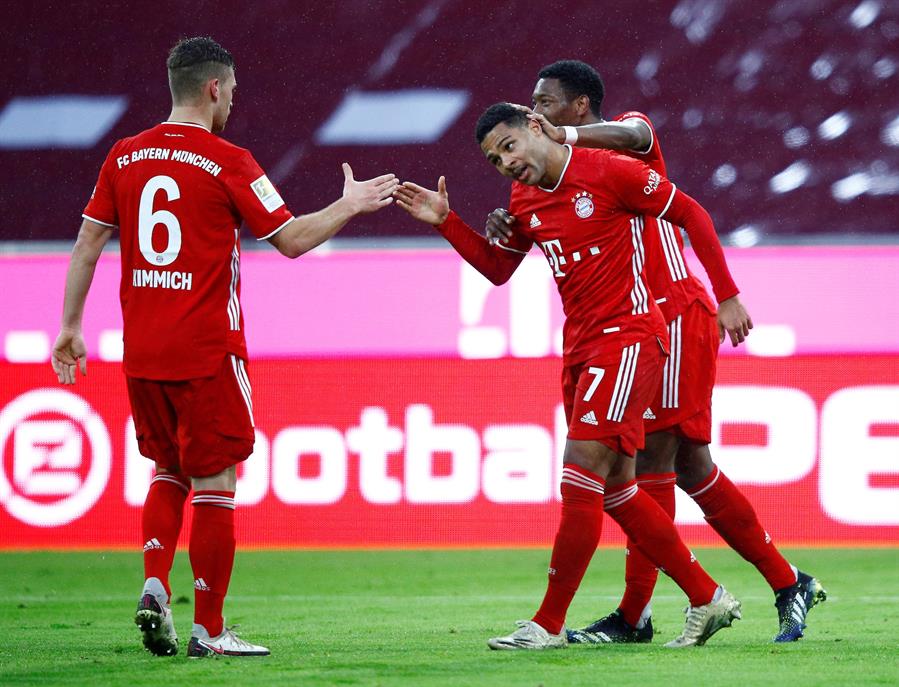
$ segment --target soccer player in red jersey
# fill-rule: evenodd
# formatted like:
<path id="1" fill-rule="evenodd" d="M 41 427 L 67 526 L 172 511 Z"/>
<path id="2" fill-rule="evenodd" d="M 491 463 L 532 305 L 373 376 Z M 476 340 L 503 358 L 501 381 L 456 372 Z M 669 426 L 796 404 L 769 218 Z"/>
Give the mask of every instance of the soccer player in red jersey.
<path id="1" fill-rule="evenodd" d="M 509 210 L 525 220 L 506 243 L 491 243 L 468 227 L 450 208 L 443 176 L 435 192 L 406 181 L 396 192 L 398 204 L 418 220 L 435 226 L 465 260 L 497 285 L 508 280 L 533 244 L 539 244 L 552 268 L 565 312 L 562 388 L 568 428 L 561 485 L 562 514 L 551 557 L 547 592 L 537 613 L 510 635 L 488 640 L 492 649 L 547 649 L 567 646 L 564 623 L 567 610 L 599 541 L 604 508 L 655 564 L 662 567 L 687 594 L 691 603 L 683 633 L 666 646 L 681 647 L 703 644 L 713 633 L 740 617 L 740 603 L 704 571 L 679 538 L 672 521 L 657 503 L 636 487 L 633 454 L 644 444 L 643 413 L 659 384 L 668 338 L 661 313 L 646 287 L 643 244 L 643 215 L 663 216 L 679 224 L 710 223 L 707 212 L 662 176 L 637 160 L 602 150 L 573 149 L 554 142 L 518 108 L 503 102 L 483 112 L 477 126 L 477 139 L 489 162 L 513 181 Z"/>
<path id="2" fill-rule="evenodd" d="M 708 448 L 711 438 L 711 401 L 718 347 L 728 333 L 734 347 L 743 341 L 753 323 L 738 297 L 739 292 L 729 272 L 717 235 L 702 224 L 687 227 L 693 248 L 709 276 L 718 303 L 717 310 L 700 281 L 690 273 L 683 252 L 683 240 L 680 229 L 668 219 L 649 215 L 643 217 L 647 283 L 666 320 L 672 351 L 666 362 L 661 385 L 645 413 L 646 448 L 637 454 L 637 482 L 673 519 L 675 510 L 674 481 L 700 505 L 709 523 L 736 552 L 755 565 L 774 591 L 780 626 L 775 641 L 792 641 L 801 638 L 807 612 L 827 595 L 817 580 L 788 564 L 762 527 L 750 503 L 713 462 Z M 605 88 L 597 71 L 581 61 L 562 60 L 540 70 L 533 94 L 534 115 L 549 137 L 559 142 L 574 139 L 579 147 L 612 149 L 642 161 L 662 175 L 668 175 L 654 126 L 644 113 L 630 111 L 603 122 L 600 111 Z M 569 642 L 649 642 L 653 635 L 650 603 L 657 576 L 657 568 L 629 540 L 626 564 L 626 589 L 618 609 L 582 630 L 568 631 Z M 499 209 L 488 218 L 487 238 L 504 239 L 512 230 L 514 218 Z"/>
<path id="3" fill-rule="evenodd" d="M 140 452 L 157 463 L 142 514 L 145 581 L 136 615 L 146 649 L 157 655 L 174 655 L 178 646 L 170 605 L 169 577 L 187 495 L 194 488 L 189 554 L 194 577 L 195 611 L 188 657 L 269 655 L 269 649 L 246 642 L 225 626 L 222 612 L 232 570 L 235 550 L 234 523 L 236 465 L 252 454 L 254 439 L 252 400 L 240 296 L 240 224 L 245 221 L 258 240 L 266 240 L 288 257 L 295 258 L 335 235 L 352 217 L 390 205 L 398 181 L 390 173 L 365 182 L 355 181 L 346 163 L 343 197 L 317 212 L 295 218 L 250 152 L 219 138 L 228 118 L 236 85 L 233 57 L 210 37 L 183 39 L 171 51 L 167 63 L 173 106 L 167 121 L 114 144 L 101 169 L 96 187 L 86 207 L 67 275 L 61 331 L 54 345 L 52 363 L 61 384 L 75 384 L 76 366 L 86 375 L 86 347 L 82 334 L 82 314 L 97 260 L 116 226 L 119 230 L 122 271 L 120 291 L 124 324 L 124 369 Z"/>

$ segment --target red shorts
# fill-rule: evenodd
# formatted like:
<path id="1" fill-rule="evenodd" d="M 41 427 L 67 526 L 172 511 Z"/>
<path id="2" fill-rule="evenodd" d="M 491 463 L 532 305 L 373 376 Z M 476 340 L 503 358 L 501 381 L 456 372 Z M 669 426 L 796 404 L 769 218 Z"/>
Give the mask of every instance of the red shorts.
<path id="1" fill-rule="evenodd" d="M 615 356 L 592 360 L 564 368 L 562 378 L 563 398 L 570 439 L 599 441 L 618 453 L 631 456 L 644 447 L 644 431 L 643 414 L 659 383 L 665 352 L 659 340 L 654 336 L 647 340 L 627 347 Z"/>
<path id="2" fill-rule="evenodd" d="M 254 440 L 251 391 L 244 361 L 232 355 L 227 355 L 217 375 L 210 377 L 173 381 L 150 380 L 126 376 L 127 385 L 140 453 L 153 460 L 167 471 L 193 477 L 213 476 L 246 459 L 252 453 Z"/>
<path id="3" fill-rule="evenodd" d="M 661 385 L 645 414 L 645 430 L 647 434 L 662 431 L 668 431 L 696 443 L 707 444 L 711 442 L 711 402 L 716 373 L 716 366 L 719 343 L 716 315 L 699 301 L 695 301 L 682 313 L 668 324 L 670 343 L 670 355 L 664 366 Z"/>

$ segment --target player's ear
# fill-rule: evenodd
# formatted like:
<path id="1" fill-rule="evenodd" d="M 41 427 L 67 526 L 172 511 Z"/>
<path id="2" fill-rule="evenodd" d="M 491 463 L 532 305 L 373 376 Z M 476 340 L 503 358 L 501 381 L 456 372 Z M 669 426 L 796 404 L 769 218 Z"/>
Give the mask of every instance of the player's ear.
<path id="1" fill-rule="evenodd" d="M 207 84 L 206 88 L 213 102 L 217 102 L 221 95 L 221 81 L 217 78 L 215 78 L 210 80 Z"/>
<path id="2" fill-rule="evenodd" d="M 588 112 L 590 108 L 590 104 L 589 97 L 585 95 L 580 95 L 575 101 L 575 106 L 576 112 L 578 116 L 583 116 Z"/>
<path id="3" fill-rule="evenodd" d="M 527 124 L 528 130 L 532 133 L 539 134 L 543 134 L 543 130 L 540 122 L 535 119 L 531 118 L 527 118 Z"/>

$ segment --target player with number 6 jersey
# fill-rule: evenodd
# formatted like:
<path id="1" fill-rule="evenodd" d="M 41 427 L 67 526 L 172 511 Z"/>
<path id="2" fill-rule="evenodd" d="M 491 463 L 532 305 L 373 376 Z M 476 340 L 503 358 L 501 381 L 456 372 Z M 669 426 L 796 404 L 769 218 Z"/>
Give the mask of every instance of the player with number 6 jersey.
<path id="1" fill-rule="evenodd" d="M 171 609 L 169 576 L 182 523 L 184 504 L 192 488 L 193 513 L 189 552 L 194 578 L 194 621 L 187 653 L 189 657 L 269 655 L 268 649 L 245 641 L 224 625 L 223 608 L 235 556 L 234 517 L 237 464 L 250 457 L 254 443 L 252 396 L 240 299 L 240 226 L 245 222 L 258 240 L 267 240 L 287 257 L 295 258 L 335 235 L 351 218 L 389 205 L 398 182 L 392 173 L 358 182 L 345 162 L 343 197 L 318 212 L 294 217 L 251 153 L 220 138 L 231 110 L 236 84 L 233 56 L 209 37 L 179 40 L 166 60 L 173 106 L 168 121 L 113 144 L 86 209 L 69 265 L 61 329 L 54 346 L 52 364 L 61 384 L 75 384 L 77 367 L 85 375 L 87 350 L 80 327 L 86 298 L 100 254 L 116 227 L 120 233 L 122 272 L 120 292 L 124 324 L 124 368 L 139 450 L 157 465 L 141 515 L 145 581 L 134 618 L 148 651 L 162 657 L 178 652 L 178 640 Z"/>
<path id="2" fill-rule="evenodd" d="M 240 300 L 240 226 L 243 221 L 259 240 L 270 238 L 294 219 L 290 210 L 249 151 L 229 143 L 197 123 L 167 121 L 135 136 L 118 141 L 107 156 L 83 218 L 108 227 L 119 227 L 122 267 L 121 296 L 124 324 L 124 370 L 131 377 L 172 380 L 204 377 L 215 373 L 227 353 L 246 361 L 247 356 Z"/>

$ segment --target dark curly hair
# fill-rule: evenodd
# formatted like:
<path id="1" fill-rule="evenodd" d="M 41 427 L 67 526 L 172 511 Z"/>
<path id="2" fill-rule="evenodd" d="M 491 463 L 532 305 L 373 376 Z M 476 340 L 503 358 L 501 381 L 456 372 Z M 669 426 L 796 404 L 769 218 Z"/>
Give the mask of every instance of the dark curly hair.
<path id="1" fill-rule="evenodd" d="M 232 55 L 213 39 L 208 37 L 182 38 L 170 51 L 167 61 L 170 88 L 174 103 L 189 101 L 199 94 L 203 86 L 209 79 L 225 77 L 227 69 L 235 67 Z"/>
<path id="2" fill-rule="evenodd" d="M 561 60 L 542 68 L 538 74 L 538 79 L 556 79 L 570 101 L 582 95 L 586 95 L 589 99 L 591 112 L 601 119 L 601 108 L 604 95 L 604 84 L 598 72 L 591 66 L 581 61 L 575 60 Z"/>
<path id="3" fill-rule="evenodd" d="M 485 137 L 500 123 L 505 123 L 511 126 L 525 126 L 527 123 L 527 118 L 524 112 L 507 102 L 501 102 L 493 105 L 486 109 L 480 116 L 476 125 L 476 137 L 478 144 L 482 143 Z"/>

